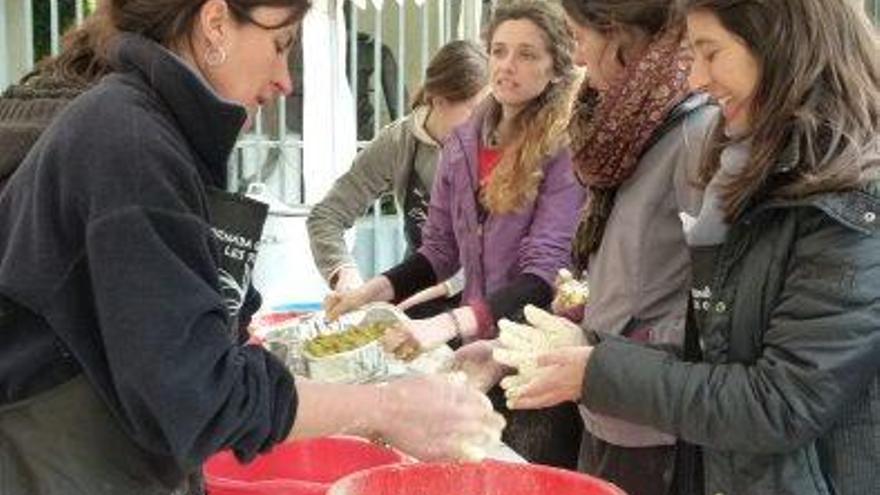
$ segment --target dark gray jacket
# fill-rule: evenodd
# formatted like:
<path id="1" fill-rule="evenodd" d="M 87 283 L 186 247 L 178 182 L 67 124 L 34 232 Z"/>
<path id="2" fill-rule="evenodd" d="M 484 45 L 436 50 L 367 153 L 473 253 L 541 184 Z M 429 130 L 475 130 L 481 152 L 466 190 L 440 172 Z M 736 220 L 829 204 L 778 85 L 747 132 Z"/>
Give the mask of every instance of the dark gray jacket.
<path id="1" fill-rule="evenodd" d="M 880 255 L 880 185 L 876 184 L 862 191 L 819 195 L 799 201 L 768 201 L 756 207 L 734 224 L 719 252 L 714 269 L 711 306 L 702 336 L 704 363 L 686 363 L 665 352 L 614 339 L 603 340 L 592 354 L 584 383 L 584 403 L 589 409 L 658 428 L 703 447 L 707 495 L 872 495 L 880 493 Z"/>

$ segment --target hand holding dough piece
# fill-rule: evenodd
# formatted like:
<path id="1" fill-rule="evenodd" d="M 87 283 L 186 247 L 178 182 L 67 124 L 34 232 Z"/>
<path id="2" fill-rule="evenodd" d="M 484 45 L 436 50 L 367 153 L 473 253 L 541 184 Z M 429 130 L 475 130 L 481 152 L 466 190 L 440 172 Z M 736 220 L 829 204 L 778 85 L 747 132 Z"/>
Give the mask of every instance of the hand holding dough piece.
<path id="1" fill-rule="evenodd" d="M 564 318 L 553 315 L 532 305 L 527 305 L 523 310 L 529 324 L 520 324 L 505 320 L 498 321 L 500 346 L 493 351 L 493 359 L 498 362 L 517 369 L 519 373 L 504 378 L 501 382 L 501 387 L 509 393 L 521 389 L 535 378 L 539 368 L 537 362 L 538 356 L 559 349 L 586 345 L 586 337 L 580 327 Z"/>

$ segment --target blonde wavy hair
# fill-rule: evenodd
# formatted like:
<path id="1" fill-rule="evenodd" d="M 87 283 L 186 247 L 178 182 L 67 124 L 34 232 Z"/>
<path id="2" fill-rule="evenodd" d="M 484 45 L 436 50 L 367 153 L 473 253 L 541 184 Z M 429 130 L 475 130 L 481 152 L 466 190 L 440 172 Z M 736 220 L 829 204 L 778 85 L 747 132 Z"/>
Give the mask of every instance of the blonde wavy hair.
<path id="1" fill-rule="evenodd" d="M 544 166 L 547 160 L 568 144 L 567 126 L 577 78 L 572 59 L 574 44 L 573 39 L 567 28 L 562 10 L 553 3 L 537 0 L 518 0 L 499 5 L 486 29 L 483 38 L 490 51 L 493 37 L 499 25 L 512 20 L 529 20 L 541 29 L 549 52 L 553 61 L 554 82 L 549 83 L 545 90 L 517 115 L 514 126 L 517 132 L 515 139 L 506 146 L 501 157 L 481 195 L 484 206 L 493 213 L 511 213 L 526 208 L 535 201 L 544 176 Z M 486 123 L 496 126 L 501 112 L 499 103 L 493 98 L 489 98 Z"/>

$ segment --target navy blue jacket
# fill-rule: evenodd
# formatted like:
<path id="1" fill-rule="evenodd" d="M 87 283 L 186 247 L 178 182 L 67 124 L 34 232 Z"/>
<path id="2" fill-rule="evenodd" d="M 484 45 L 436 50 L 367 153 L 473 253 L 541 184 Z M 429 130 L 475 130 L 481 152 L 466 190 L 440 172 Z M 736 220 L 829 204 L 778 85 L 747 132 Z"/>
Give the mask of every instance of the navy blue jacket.
<path id="1" fill-rule="evenodd" d="M 170 458 L 185 472 L 219 449 L 231 448 L 247 459 L 285 438 L 292 427 L 296 406 L 293 378 L 281 363 L 260 347 L 237 345 L 237 326 L 223 304 L 218 277 L 219 250 L 210 228 L 206 187 L 224 187 L 227 161 L 246 116 L 242 108 L 219 99 L 182 61 L 156 43 L 131 35 L 122 36 L 114 56 L 118 71 L 75 100 L 44 133 L 0 197 L 0 294 L 11 301 L 0 320 L 6 322 L 0 337 L 0 404 L 70 379 L 71 370 L 81 370 L 134 442 L 163 462 Z"/>

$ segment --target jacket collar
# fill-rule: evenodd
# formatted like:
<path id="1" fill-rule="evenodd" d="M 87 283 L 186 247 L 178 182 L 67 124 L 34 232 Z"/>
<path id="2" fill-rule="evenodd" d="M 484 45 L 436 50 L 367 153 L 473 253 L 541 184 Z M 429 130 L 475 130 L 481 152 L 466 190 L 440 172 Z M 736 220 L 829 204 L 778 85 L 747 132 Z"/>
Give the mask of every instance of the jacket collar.
<path id="1" fill-rule="evenodd" d="M 479 188 L 478 171 L 478 153 L 485 116 L 485 106 L 476 110 L 471 117 L 465 123 L 461 124 L 452 131 L 452 136 L 457 141 L 460 148 L 459 151 L 466 165 L 468 175 L 472 189 L 476 192 Z"/>
<path id="2" fill-rule="evenodd" d="M 817 193 L 803 198 L 791 199 L 771 199 L 758 203 L 743 218 L 753 218 L 760 213 L 768 210 L 801 207 L 815 207 L 841 224 L 867 234 L 880 232 L 880 137 L 875 142 L 873 149 L 868 149 L 862 160 L 866 163 L 870 163 L 874 166 L 865 168 L 875 171 L 864 180 L 859 188 L 847 191 L 833 191 Z M 790 172 L 798 163 L 798 155 L 795 144 L 791 143 L 785 149 L 771 172 L 771 176 L 778 176 Z"/>
<path id="3" fill-rule="evenodd" d="M 783 209 L 799 207 L 813 207 L 818 209 L 840 224 L 866 234 L 873 234 L 880 233 L 880 181 L 874 181 L 866 184 L 860 189 L 848 191 L 821 193 L 804 198 L 792 200 L 784 199 L 770 200 L 760 205 L 746 216 L 752 218 L 764 211 L 776 209 Z"/>
<path id="4" fill-rule="evenodd" d="M 413 110 L 410 122 L 412 132 L 415 138 L 425 144 L 439 149 L 442 145 L 430 135 L 426 128 L 427 120 L 431 111 L 431 107 L 427 105 L 422 105 Z"/>
<path id="5" fill-rule="evenodd" d="M 877 193 L 880 189 L 880 183 L 875 182 L 867 185 L 861 189 L 840 194 L 823 194 L 814 199 L 813 204 L 832 218 L 845 225 L 867 234 L 874 233 L 880 233 L 880 198 Z"/>
<path id="6" fill-rule="evenodd" d="M 110 59 L 115 68 L 121 72 L 138 74 L 143 80 L 165 103 L 168 111 L 172 114 L 188 142 L 208 167 L 207 172 L 213 185 L 225 188 L 228 160 L 246 119 L 246 112 L 243 107 L 220 98 L 197 73 L 178 57 L 161 45 L 142 36 L 124 32 L 115 39 Z"/>
<path id="7" fill-rule="evenodd" d="M 488 99 L 477 108 L 470 118 L 464 123 L 455 128 L 453 132 L 458 136 L 462 144 L 467 152 L 476 152 L 480 145 L 480 141 L 483 140 L 484 135 L 488 126 L 486 121 L 490 119 L 491 107 Z"/>

